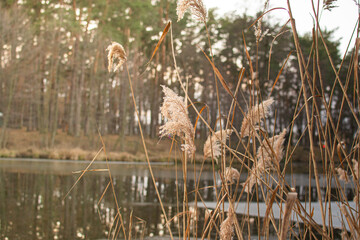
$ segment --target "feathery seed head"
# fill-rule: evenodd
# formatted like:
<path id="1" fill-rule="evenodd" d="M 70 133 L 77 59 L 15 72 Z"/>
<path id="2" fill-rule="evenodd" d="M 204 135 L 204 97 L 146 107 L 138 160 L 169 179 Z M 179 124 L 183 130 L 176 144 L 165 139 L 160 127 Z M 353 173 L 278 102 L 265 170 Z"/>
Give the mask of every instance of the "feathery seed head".
<path id="1" fill-rule="evenodd" d="M 263 119 L 268 115 L 270 111 L 270 107 L 274 101 L 271 97 L 269 99 L 249 109 L 248 112 L 244 118 L 242 122 L 241 129 L 241 137 L 245 137 L 250 135 L 253 131 L 254 130 L 258 130 Z"/>
<path id="2" fill-rule="evenodd" d="M 263 162 L 266 167 L 271 165 L 271 160 L 274 160 L 275 163 L 277 163 L 282 159 L 283 155 L 283 144 L 285 140 L 285 136 L 287 131 L 288 130 L 284 129 L 283 130 L 280 134 L 268 139 L 268 140 L 264 139 L 261 145 L 258 149 L 257 154 L 258 162 Z"/>
<path id="3" fill-rule="evenodd" d="M 347 172 L 343 169 L 340 167 L 335 169 L 337 171 L 339 179 L 340 180 L 347 182 L 349 181 L 348 177 L 347 176 Z"/>
<path id="4" fill-rule="evenodd" d="M 234 180 L 238 181 L 240 178 L 240 174 L 237 169 L 231 167 L 227 167 L 225 171 L 225 179 L 227 182 L 234 183 L 233 179 Z"/>
<path id="5" fill-rule="evenodd" d="M 162 85 L 163 90 L 164 94 L 164 99 L 163 104 L 160 109 L 162 114 L 167 120 L 164 125 L 160 127 L 160 137 L 168 135 L 177 135 L 186 142 L 181 146 L 182 151 L 192 155 L 196 149 L 194 142 L 194 130 L 192 125 L 188 116 L 188 111 L 184 101 L 183 97 L 179 96 L 169 88 Z"/>
<path id="6" fill-rule="evenodd" d="M 190 6 L 190 1 L 188 0 L 178 0 L 177 5 L 177 10 L 176 8 L 178 19 L 177 21 L 180 21 L 183 17 L 185 13 Z"/>
<path id="7" fill-rule="evenodd" d="M 234 211 L 232 207 L 230 207 L 229 210 L 227 218 L 221 223 L 220 228 L 220 240 L 230 240 L 233 238 L 234 232 L 235 216 L 236 218 Z"/>
<path id="8" fill-rule="evenodd" d="M 254 34 L 256 38 L 256 42 L 258 43 L 261 42 L 264 37 L 268 34 L 269 30 L 270 29 L 267 29 L 263 32 L 261 28 L 262 22 L 262 18 L 260 18 L 259 20 L 258 18 L 257 24 L 254 25 Z"/>
<path id="9" fill-rule="evenodd" d="M 268 140 L 264 139 L 258 149 L 257 154 L 257 162 L 253 166 L 250 174 L 246 182 L 243 184 L 245 192 L 251 192 L 253 186 L 256 182 L 260 183 L 259 178 L 259 174 L 264 173 L 266 168 L 269 168 L 273 166 L 273 163 L 277 164 L 282 159 L 283 155 L 283 144 L 285 140 L 285 136 L 287 131 L 285 128 L 280 134 L 268 139 Z"/>
<path id="10" fill-rule="evenodd" d="M 220 130 L 214 133 L 212 136 L 210 134 L 206 141 L 204 145 L 204 157 L 207 158 L 211 158 L 212 156 L 216 159 L 216 163 L 218 157 L 221 156 L 221 143 L 225 144 L 226 143 L 226 139 L 228 139 L 231 134 L 234 131 L 230 129 L 226 129 L 228 130 Z"/>
<path id="11" fill-rule="evenodd" d="M 125 51 L 122 45 L 118 43 L 114 42 L 112 42 L 112 44 L 108 46 L 106 50 L 109 51 L 108 56 L 108 71 L 111 72 L 112 68 L 115 73 L 119 68 L 120 68 L 123 63 L 127 60 Z M 118 62 L 114 67 L 114 59 L 117 59 L 118 61 Z"/>
<path id="12" fill-rule="evenodd" d="M 257 42 L 260 42 L 260 39 L 262 35 L 261 24 L 262 26 L 261 22 L 262 24 L 262 19 L 260 19 L 258 20 L 256 25 L 254 25 L 254 32 L 256 39 Z"/>
<path id="13" fill-rule="evenodd" d="M 202 0 L 178 0 L 177 5 L 177 10 L 178 20 L 176 21 L 180 21 L 183 17 L 186 11 L 188 10 L 192 13 L 196 20 L 205 22 L 206 20 L 207 15 L 207 11 L 204 5 Z"/>

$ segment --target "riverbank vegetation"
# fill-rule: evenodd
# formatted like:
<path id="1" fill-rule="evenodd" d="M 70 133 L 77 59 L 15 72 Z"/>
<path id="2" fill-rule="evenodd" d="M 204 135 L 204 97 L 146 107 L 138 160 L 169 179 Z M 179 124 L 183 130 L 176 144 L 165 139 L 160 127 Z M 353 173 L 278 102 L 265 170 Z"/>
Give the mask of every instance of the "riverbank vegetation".
<path id="1" fill-rule="evenodd" d="M 49 159 L 72 160 L 84 160 L 88 161 L 92 160 L 102 143 L 99 137 L 90 138 L 85 136 L 79 137 L 69 136 L 68 134 L 60 132 L 56 135 L 54 147 L 50 149 L 42 148 L 41 138 L 37 131 L 30 132 L 25 129 L 9 129 L 8 132 L 9 139 L 7 141 L 8 148 L 0 149 L 0 157 L 7 158 L 34 158 Z M 127 136 L 126 135 L 122 153 L 118 150 L 119 146 L 119 139 L 118 135 L 107 135 L 102 138 L 107 148 L 107 156 L 110 161 L 127 161 L 131 162 L 136 161 L 146 161 L 145 155 L 141 143 L 141 139 L 137 136 Z M 167 161 L 174 158 L 173 154 L 169 154 L 169 149 L 171 145 L 171 141 L 160 141 L 156 139 L 152 139 L 148 138 L 146 141 L 147 145 L 151 151 L 150 157 L 155 161 Z M 105 154 L 101 154 L 96 158 L 99 160 L 105 160 Z"/>
<path id="2" fill-rule="evenodd" d="M 56 134 L 55 140 L 53 148 L 43 148 L 42 139 L 37 131 L 28 131 L 25 129 L 7 129 L 7 148 L 0 149 L 0 158 L 31 158 L 67 160 L 83 160 L 88 161 L 92 160 L 102 143 L 99 137 L 80 136 L 80 137 L 71 136 L 61 131 Z M 141 137 L 136 135 L 130 136 L 125 136 L 123 151 L 119 151 L 119 135 L 105 135 L 103 138 L 107 151 L 107 156 L 109 161 L 123 161 L 130 162 L 139 161 L 146 162 L 146 157 L 141 142 Z M 166 162 L 173 161 L 176 156 L 175 152 L 170 152 L 172 142 L 171 138 L 155 139 L 147 137 L 145 141 L 149 151 L 149 156 L 152 161 L 159 161 Z M 293 163 L 298 164 L 306 163 L 307 159 L 304 156 L 309 154 L 309 149 L 303 146 L 291 147 L 293 151 L 292 158 Z M 197 164 L 201 164 L 203 159 L 203 154 L 205 146 L 205 141 L 198 140 L 196 144 L 199 151 L 195 156 L 195 160 Z M 318 151 L 315 152 L 316 161 L 321 163 L 321 153 Z M 105 154 L 103 153 L 97 157 L 97 160 L 105 161 Z M 302 167 L 300 173 L 309 166 Z M 240 151 L 245 152 L 244 148 L 240 147 Z M 204 163 L 208 165 L 212 163 L 208 161 Z M 335 155 L 335 161 L 338 161 L 338 157 Z"/>
<path id="3" fill-rule="evenodd" d="M 251 239 L 249 212 L 236 212 L 240 200 L 246 198 L 246 204 L 266 202 L 265 218 L 256 217 L 257 237 L 269 238 L 274 235 L 279 239 L 333 239 L 341 237 L 334 226 L 331 203 L 335 201 L 342 214 L 340 231 L 342 239 L 356 239 L 360 236 L 359 203 L 360 190 L 358 161 L 360 156 L 358 55 L 360 42 L 357 30 L 354 43 L 341 58 L 333 33 L 322 29 L 318 22 L 321 11 L 331 11 L 336 1 L 313 2 L 314 28 L 306 35 L 299 37 L 289 1 L 286 9 L 269 9 L 267 0 L 263 10 L 255 17 L 231 15 L 217 17 L 212 10 L 208 11 L 201 0 L 156 1 L 96 2 L 91 4 L 47 3 L 30 2 L 1 6 L 7 19 L 27 19 L 14 26 L 3 39 L 2 91 L 4 119 L 0 139 L 1 148 L 8 146 L 8 128 L 17 127 L 38 131 L 44 148 L 53 151 L 59 131 L 74 136 L 100 140 L 98 150 L 92 161 L 74 184 L 78 183 L 103 151 L 107 163 L 108 146 L 115 144 L 103 138 L 108 134 L 116 134 L 120 152 L 127 148 L 128 136 L 137 135 L 145 158 L 162 213 L 164 234 L 172 238 L 232 239 L 235 235 L 237 239 Z M 175 169 L 176 181 L 184 181 L 183 189 L 176 188 L 177 202 L 172 211 L 165 211 L 166 197 L 159 194 L 158 185 L 151 166 L 153 150 L 147 139 L 160 135 L 168 144 L 168 151 L 175 154 L 174 164 L 183 171 L 180 179 Z M 132 233 L 147 230 L 134 227 L 132 212 L 127 219 L 117 200 L 117 191 L 108 165 L 109 182 L 99 202 L 103 201 L 103 195 L 111 193 L 116 207 L 108 234 L 109 238 L 131 239 Z M 295 149 L 306 149 L 300 157 L 308 169 L 309 182 L 305 202 L 298 199 L 294 182 L 285 178 L 285 172 L 294 173 Z M 211 164 L 213 175 L 213 185 L 199 187 L 204 162 Z M 266 20 L 268 11 L 286 11 L 289 20 L 277 25 Z M 216 197 L 215 209 L 209 210 L 202 198 L 207 188 L 214 189 Z M 314 210 L 309 203 L 317 201 L 320 220 L 315 221 Z M 195 184 L 191 188 L 187 185 L 190 171 Z M 351 184 L 351 194 L 347 194 L 343 182 Z M 11 32 L 19 29 L 23 35 L 15 37 Z M 275 218 L 274 207 L 280 210 L 280 219 Z M 25 26 L 32 20 L 35 24 L 32 29 Z M 248 177 L 240 183 L 240 177 L 244 172 Z M 200 166 L 195 163 L 196 155 L 200 155 Z M 27 7 L 29 11 L 18 11 Z M 201 217 L 203 226 L 198 225 Z M 25 43 L 19 47 L 19 41 Z"/>
<path id="4" fill-rule="evenodd" d="M 113 41 L 120 42 L 128 55 L 127 61 L 134 88 L 141 123 L 146 137 L 158 139 L 160 127 L 164 120 L 159 116 L 162 94 L 161 85 L 166 85 L 176 91 L 181 91 L 180 85 L 172 80 L 177 75 L 172 62 L 170 39 L 166 37 L 155 55 L 151 56 L 167 22 L 176 19 L 176 1 L 167 0 L 154 3 L 150 1 L 130 1 L 120 2 L 95 1 L 90 4 L 80 1 L 67 2 L 9 1 L 0 4 L 1 20 L 0 53 L 2 61 L 0 71 L 0 148 L 9 148 L 9 130 L 14 129 L 25 129 L 30 132 L 38 132 L 41 144 L 40 148 L 49 149 L 54 148 L 57 134 L 79 137 L 86 136 L 90 139 L 97 139 L 99 130 L 102 135 L 119 135 L 118 151 L 123 151 L 125 136 L 139 136 L 139 133 L 126 72 L 122 71 L 109 73 L 106 52 L 107 46 Z M 236 100 L 245 110 L 248 105 L 249 87 L 256 86 L 265 99 L 270 93 L 279 108 L 269 113 L 268 123 L 277 132 L 289 126 L 290 118 L 298 107 L 298 93 L 301 89 L 300 73 L 289 23 L 272 21 L 264 16 L 258 28 L 262 30 L 261 40 L 255 36 L 253 23 L 261 13 L 256 16 L 230 14 L 220 16 L 210 9 L 207 15 L 207 26 L 213 45 L 213 61 L 231 89 L 235 90 L 239 82 L 239 74 L 242 67 L 250 69 L 247 54 L 251 56 L 255 77 L 245 71 Z M 188 95 L 200 109 L 204 103 L 211 109 L 217 108 L 217 98 L 221 99 L 221 114 L 231 106 L 232 97 L 222 88 L 216 88 L 212 67 L 200 50 L 208 51 L 209 47 L 205 27 L 194 22 L 189 14 L 185 14 L 182 20 L 172 26 L 174 47 L 178 58 L 179 73 L 188 77 Z M 327 58 L 327 50 L 330 55 L 334 66 L 341 64 L 338 38 L 333 31 L 322 31 L 322 37 L 327 45 L 327 49 L 321 44 L 317 47 L 320 60 L 316 62 L 321 68 L 322 87 L 318 82 L 315 89 L 323 88 L 325 97 L 332 99 L 331 112 L 339 123 L 338 128 L 348 145 L 353 139 L 356 122 L 351 117 L 351 110 L 346 104 L 342 104 L 342 90 L 335 80 L 335 74 Z M 300 111 L 294 122 L 290 143 L 309 146 L 309 138 L 301 136 L 306 127 L 306 111 Z M 310 28 L 309 33 L 298 38 L 308 66 L 313 65 L 313 37 Z M 350 50 L 346 55 L 338 76 L 346 80 L 348 69 L 352 68 Z M 205 141 L 208 136 L 207 127 L 200 120 L 196 132 L 196 138 Z M 232 119 L 233 126 L 239 129 L 243 118 L 242 113 L 236 110 Z M 212 110 L 207 113 L 210 126 L 215 126 L 220 112 Z M 320 145 L 318 133 L 314 131 L 314 142 Z M 196 118 L 196 112 L 189 107 L 190 118 Z M 353 94 L 348 94 L 349 103 L 357 100 Z M 354 92 L 354 84 L 347 84 L 348 92 Z M 324 114 L 326 108 L 319 108 L 320 113 Z M 309 69 L 309 74 L 316 74 L 313 69 Z"/>

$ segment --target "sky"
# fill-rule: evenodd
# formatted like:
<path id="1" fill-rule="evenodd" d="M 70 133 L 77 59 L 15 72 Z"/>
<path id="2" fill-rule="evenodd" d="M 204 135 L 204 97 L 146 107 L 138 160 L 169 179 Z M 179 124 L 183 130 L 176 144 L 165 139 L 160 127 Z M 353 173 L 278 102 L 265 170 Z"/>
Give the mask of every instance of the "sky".
<path id="1" fill-rule="evenodd" d="M 353 0 L 337 0 L 335 3 L 336 7 L 330 11 L 324 10 L 321 11 L 320 20 L 320 25 L 321 29 L 334 30 L 335 28 L 334 41 L 340 41 L 340 51 L 342 55 L 344 53 L 349 42 L 359 16 L 359 12 L 358 8 Z M 218 8 L 217 13 L 221 15 L 227 12 L 235 11 L 240 14 L 245 12 L 249 15 L 255 15 L 256 12 L 263 10 L 264 0 L 202 0 L 207 8 Z M 290 0 L 290 4 L 299 34 L 303 34 L 307 32 L 311 32 L 313 25 L 313 16 L 314 16 L 310 0 Z M 288 13 L 283 10 L 276 10 L 271 12 L 267 18 L 268 20 L 277 22 L 283 25 L 288 19 Z M 269 9 L 279 7 L 283 7 L 287 9 L 286 0 L 269 0 Z M 354 44 L 354 39 L 352 39 L 351 46 Z M 320 6 L 322 6 L 322 1 L 320 1 Z"/>

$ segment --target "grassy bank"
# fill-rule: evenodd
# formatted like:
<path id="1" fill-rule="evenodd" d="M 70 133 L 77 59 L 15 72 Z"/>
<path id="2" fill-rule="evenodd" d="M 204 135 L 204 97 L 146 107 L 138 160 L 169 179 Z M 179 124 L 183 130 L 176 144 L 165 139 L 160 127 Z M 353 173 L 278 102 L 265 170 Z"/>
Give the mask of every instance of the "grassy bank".
<path id="1" fill-rule="evenodd" d="M 43 140 L 44 136 L 35 131 L 27 131 L 24 129 L 8 129 L 8 143 L 6 148 L 0 150 L 0 157 L 7 158 L 33 158 L 50 159 L 73 160 L 92 160 L 98 151 L 102 146 L 100 137 L 97 135 L 76 137 L 68 135 L 60 130 L 55 138 L 55 144 L 53 148 L 48 148 L 43 146 Z M 107 135 L 102 137 L 105 143 L 106 149 L 106 156 L 103 151 L 96 159 L 102 161 L 107 157 L 111 161 L 146 161 L 145 155 L 140 136 L 126 136 L 123 145 L 123 150 L 121 150 L 119 139 L 117 135 Z M 150 159 L 153 161 L 173 161 L 180 152 L 176 149 L 170 153 L 171 143 L 171 139 L 160 139 L 146 139 Z M 310 150 L 304 147 L 298 146 L 292 153 L 293 162 L 305 162 Z M 196 155 L 196 162 L 200 163 L 203 159 L 202 153 L 202 149 L 203 142 L 199 141 L 197 148 L 201 151 Z M 320 153 L 316 152 L 317 161 L 321 162 Z M 205 163 L 211 164 L 210 160 Z"/>
<path id="2" fill-rule="evenodd" d="M 102 147 L 101 138 L 97 135 L 76 137 L 67 135 L 66 133 L 59 131 L 56 136 L 54 146 L 51 148 L 44 146 L 43 142 L 44 136 L 35 131 L 27 131 L 24 129 L 8 129 L 8 136 L 6 148 L 0 150 L 0 157 L 21 158 L 34 158 L 53 159 L 76 160 L 92 160 L 98 151 Z M 110 161 L 145 161 L 145 156 L 140 137 L 138 136 L 126 136 L 124 143 L 120 143 L 118 135 L 107 135 L 102 137 L 104 141 L 106 149 L 106 155 Z M 171 141 L 167 139 L 160 140 L 158 139 L 146 139 L 146 143 L 149 149 L 151 159 L 155 161 L 168 161 L 169 157 L 174 159 L 176 152 L 169 154 L 169 150 L 171 146 Z M 105 154 L 103 151 L 97 158 L 97 160 L 105 160 Z"/>

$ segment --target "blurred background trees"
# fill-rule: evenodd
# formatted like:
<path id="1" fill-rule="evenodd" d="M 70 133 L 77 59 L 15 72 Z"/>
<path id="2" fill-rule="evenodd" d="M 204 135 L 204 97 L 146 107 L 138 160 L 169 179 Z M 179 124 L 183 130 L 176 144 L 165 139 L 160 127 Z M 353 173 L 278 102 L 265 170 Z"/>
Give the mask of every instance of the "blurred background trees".
<path id="1" fill-rule="evenodd" d="M 43 147 L 50 148 L 54 146 L 56 134 L 61 131 L 74 136 L 93 136 L 99 129 L 102 134 L 115 134 L 119 136 L 117 144 L 121 151 L 125 135 L 138 134 L 137 121 L 141 121 L 148 136 L 155 139 L 158 134 L 158 127 L 162 121 L 159 112 L 162 96 L 160 84 L 168 85 L 183 95 L 177 82 L 171 55 L 170 34 L 166 37 L 153 60 L 147 64 L 167 22 L 172 19 L 176 59 L 184 82 L 188 79 L 189 95 L 198 105 L 200 109 L 205 103 L 209 108 L 210 123 L 213 128 L 219 117 L 214 76 L 211 66 L 200 49 L 210 56 L 210 49 L 204 25 L 196 22 L 188 15 L 181 21 L 176 23 L 176 0 L 129 0 L 113 1 L 109 0 L 75 1 L 32 0 L 18 1 L 0 1 L 0 111 L 3 115 L 1 120 L 0 147 L 7 147 L 7 128 L 21 128 L 27 131 L 37 131 L 41 137 Z M 269 124 L 276 127 L 275 133 L 289 125 L 297 103 L 297 99 L 301 86 L 294 45 L 288 28 L 263 18 L 261 28 L 264 35 L 261 41 L 257 41 L 252 25 L 258 16 L 237 15 L 229 13 L 225 16 L 218 16 L 210 9 L 208 16 L 208 27 L 216 65 L 234 93 L 239 80 L 239 74 L 242 67 L 246 69 L 237 97 L 245 111 L 249 103 L 250 91 L 256 92 L 257 100 L 266 99 L 271 96 L 275 99 L 276 107 L 270 117 Z M 112 40 L 123 44 L 128 56 L 128 66 L 135 89 L 135 93 L 141 120 L 135 117 L 128 84 L 126 70 L 108 74 L 106 49 Z M 321 77 L 315 84 L 324 84 L 326 92 L 317 94 L 326 94 L 329 98 L 333 89 L 334 112 L 341 106 L 342 94 L 338 87 L 334 86 L 335 76 L 332 71 L 324 49 L 320 47 L 318 55 L 325 61 L 320 61 Z M 328 42 L 334 62 L 339 66 L 341 62 L 338 45 L 331 32 L 326 32 L 325 37 Z M 312 46 L 314 37 L 310 34 L 300 37 L 309 64 L 313 64 Z M 232 100 L 220 84 L 221 114 L 226 116 Z M 349 133 L 353 125 L 350 114 L 345 111 L 342 117 L 345 124 L 341 126 L 342 131 Z M 295 132 L 300 134 L 304 131 L 305 117 L 301 113 L 296 120 Z M 208 133 L 204 125 L 199 123 L 197 137 L 206 138 Z M 233 124 L 238 129 L 242 119 L 241 113 L 237 108 Z M 249 62 L 245 52 L 244 41 L 250 55 L 255 74 L 249 72 Z M 344 68 L 351 68 L 350 55 L 344 62 Z M 345 70 L 339 73 L 344 77 L 344 83 L 347 78 Z M 348 86 L 349 96 L 354 96 L 351 92 L 352 86 Z M 274 87 L 275 79 L 279 79 Z"/>

